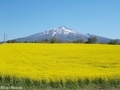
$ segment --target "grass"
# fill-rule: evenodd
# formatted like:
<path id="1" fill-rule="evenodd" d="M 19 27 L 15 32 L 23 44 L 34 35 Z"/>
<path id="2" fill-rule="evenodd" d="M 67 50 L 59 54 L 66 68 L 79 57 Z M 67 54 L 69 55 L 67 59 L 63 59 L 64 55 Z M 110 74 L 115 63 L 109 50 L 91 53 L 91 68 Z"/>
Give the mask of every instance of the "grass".
<path id="1" fill-rule="evenodd" d="M 13 86 L 23 90 L 29 90 L 27 89 L 31 90 L 29 89 L 34 90 L 113 90 L 111 89 L 115 90 L 113 89 L 117 90 L 120 89 L 120 79 L 117 80 L 113 79 L 115 80 L 109 79 L 111 80 L 106 81 L 101 78 L 97 78 L 91 81 L 90 82 L 88 78 L 87 80 L 87 78 L 83 80 L 79 79 L 76 81 L 66 80 L 66 82 L 60 81 L 52 82 L 54 81 L 46 82 L 45 80 L 35 81 L 37 80 L 32 80 L 28 78 L 19 78 L 7 76 L 3 77 L 0 77 L 0 85 L 6 87 L 11 87 Z"/>
<path id="2" fill-rule="evenodd" d="M 80 90 L 98 90 L 102 89 L 103 90 L 116 89 L 116 90 L 120 88 L 120 56 L 119 58 L 120 50 L 120 46 L 118 45 L 106 45 L 94 44 L 90 45 L 86 44 L 33 44 L 27 43 L 29 44 L 4 44 L 0 46 L 0 85 L 7 86 L 21 86 L 25 89 L 31 89 L 31 90 L 35 89 L 40 90 L 38 89 L 45 90 L 67 90 L 71 89 L 76 90 L 82 89 Z"/>

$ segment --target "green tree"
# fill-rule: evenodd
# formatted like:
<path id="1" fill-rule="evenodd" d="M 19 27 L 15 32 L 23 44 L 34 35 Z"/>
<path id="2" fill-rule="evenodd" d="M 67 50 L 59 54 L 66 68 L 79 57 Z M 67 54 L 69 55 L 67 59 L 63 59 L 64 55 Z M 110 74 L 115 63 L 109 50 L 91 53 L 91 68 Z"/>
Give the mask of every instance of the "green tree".
<path id="1" fill-rule="evenodd" d="M 112 40 L 107 44 L 118 44 L 118 39 L 114 39 Z"/>
<path id="2" fill-rule="evenodd" d="M 74 40 L 73 43 L 84 43 L 84 40 L 82 39 L 76 39 L 78 40 Z"/>
<path id="3" fill-rule="evenodd" d="M 17 43 L 17 41 L 15 40 L 8 40 L 7 43 Z"/>
<path id="4" fill-rule="evenodd" d="M 95 37 L 89 37 L 87 43 L 92 43 L 90 44 L 95 43 L 97 42 L 97 38 Z"/>
<path id="5" fill-rule="evenodd" d="M 58 40 L 54 37 L 53 36 L 50 40 L 50 43 L 56 43 L 57 41 Z"/>
<path id="6" fill-rule="evenodd" d="M 27 41 L 23 42 L 26 43 L 27 43 Z"/>

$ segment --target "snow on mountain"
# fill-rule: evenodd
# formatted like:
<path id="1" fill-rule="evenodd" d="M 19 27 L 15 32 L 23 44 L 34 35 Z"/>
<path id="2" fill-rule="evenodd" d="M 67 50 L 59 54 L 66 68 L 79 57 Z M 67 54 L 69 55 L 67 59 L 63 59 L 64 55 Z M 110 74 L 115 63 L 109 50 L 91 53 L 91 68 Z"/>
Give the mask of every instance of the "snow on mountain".
<path id="1" fill-rule="evenodd" d="M 59 40 L 66 41 L 71 41 L 79 39 L 83 39 L 85 42 L 89 37 L 93 36 L 97 37 L 98 41 L 101 42 L 108 42 L 110 39 L 95 35 L 87 34 L 83 34 L 76 31 L 72 29 L 70 29 L 64 26 L 62 26 L 58 28 L 52 28 L 54 29 L 47 30 L 44 32 L 37 33 L 26 37 L 15 39 L 18 41 L 39 41 L 43 39 L 52 39 L 50 38 L 55 37 Z"/>
<path id="2" fill-rule="evenodd" d="M 77 33 L 77 31 L 70 29 L 69 29 L 64 26 L 60 26 L 62 27 L 51 29 L 52 30 L 45 31 L 44 35 L 45 34 L 50 34 L 51 32 L 52 36 L 61 35 L 67 35 L 71 33 L 72 34 L 76 35 Z"/>

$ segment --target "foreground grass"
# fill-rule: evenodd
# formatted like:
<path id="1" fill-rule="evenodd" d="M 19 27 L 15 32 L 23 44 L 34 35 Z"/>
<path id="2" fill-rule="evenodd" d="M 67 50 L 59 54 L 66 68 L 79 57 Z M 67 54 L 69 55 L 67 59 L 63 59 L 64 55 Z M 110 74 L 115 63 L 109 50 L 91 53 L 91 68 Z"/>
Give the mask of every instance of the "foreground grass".
<path id="1" fill-rule="evenodd" d="M 45 80 L 37 81 L 26 78 L 21 78 L 6 76 L 2 77 L 0 77 L 0 86 L 1 84 L 0 88 L 1 88 L 0 90 L 3 89 L 9 88 L 8 90 L 13 90 L 11 89 L 10 88 L 12 87 L 14 89 L 16 88 L 18 90 L 119 90 L 120 88 L 120 79 L 115 80 L 114 78 L 114 80 L 110 79 L 111 80 L 106 81 L 100 78 L 97 78 L 91 81 L 88 79 L 87 78 L 83 80 L 79 79 L 76 81 L 66 80 L 66 82 L 61 81 L 63 80 L 59 81 L 55 81 L 57 82 L 53 81 L 47 82 Z"/>

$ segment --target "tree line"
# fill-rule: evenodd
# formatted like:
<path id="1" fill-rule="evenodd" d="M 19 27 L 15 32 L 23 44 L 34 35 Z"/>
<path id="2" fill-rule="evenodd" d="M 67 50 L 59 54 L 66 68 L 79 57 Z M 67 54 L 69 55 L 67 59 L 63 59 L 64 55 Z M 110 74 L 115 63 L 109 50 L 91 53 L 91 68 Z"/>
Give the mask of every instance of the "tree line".
<path id="1" fill-rule="evenodd" d="M 53 37 L 50 39 L 43 39 L 39 41 L 33 41 L 29 42 L 31 41 L 26 41 L 22 42 L 15 40 L 9 40 L 5 42 L 8 43 L 82 43 L 93 44 L 98 43 L 98 41 L 96 37 L 89 37 L 85 42 L 83 39 L 79 39 L 71 41 L 66 41 L 58 40 L 57 38 Z M 120 44 L 118 40 L 119 39 L 115 39 L 110 41 L 106 44 L 111 44 L 115 45 L 116 44 Z"/>

